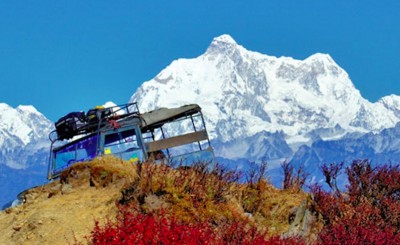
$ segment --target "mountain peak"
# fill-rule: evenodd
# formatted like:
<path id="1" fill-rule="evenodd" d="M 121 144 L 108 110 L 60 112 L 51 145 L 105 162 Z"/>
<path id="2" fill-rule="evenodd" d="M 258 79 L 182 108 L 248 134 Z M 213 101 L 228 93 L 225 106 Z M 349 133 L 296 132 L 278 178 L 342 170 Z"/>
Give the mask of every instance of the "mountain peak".
<path id="1" fill-rule="evenodd" d="M 35 114 L 42 114 L 40 113 L 39 113 L 35 107 L 31 105 L 19 105 L 16 109 L 21 111 L 30 113 Z"/>
<path id="2" fill-rule="evenodd" d="M 53 124 L 32 106 L 28 105 L 21 105 L 15 108 L 12 107 L 4 103 L 0 103 L 0 160 L 8 159 L 5 163 L 8 167 L 19 169 L 24 168 L 30 164 L 29 154 L 32 154 L 46 146 L 48 139 L 48 135 L 53 128 Z M 22 156 L 20 152 L 22 148 L 25 152 Z"/>
<path id="3" fill-rule="evenodd" d="M 234 39 L 229 35 L 225 34 L 215 37 L 208 48 L 206 53 L 229 53 L 237 47 L 238 45 Z"/>
<path id="4" fill-rule="evenodd" d="M 329 54 L 321 53 L 316 53 L 310 56 L 305 60 L 309 60 L 314 61 L 316 60 L 321 61 L 326 61 L 330 63 L 335 63 L 331 56 Z"/>
<path id="5" fill-rule="evenodd" d="M 212 42 L 213 43 L 220 43 L 233 44 L 237 44 L 235 40 L 229 35 L 228 34 L 224 34 L 214 38 Z"/>
<path id="6" fill-rule="evenodd" d="M 12 107 L 5 103 L 0 103 L 0 111 L 11 110 L 12 108 Z"/>

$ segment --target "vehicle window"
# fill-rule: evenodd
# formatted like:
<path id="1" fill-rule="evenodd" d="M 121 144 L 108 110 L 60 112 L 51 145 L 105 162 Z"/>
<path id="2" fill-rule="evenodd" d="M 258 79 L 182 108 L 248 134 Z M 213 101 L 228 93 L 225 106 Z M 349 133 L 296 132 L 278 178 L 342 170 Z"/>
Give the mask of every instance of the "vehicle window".
<path id="1" fill-rule="evenodd" d="M 105 137 L 104 150 L 103 154 L 117 154 L 119 153 L 131 151 L 139 149 L 139 148 L 136 135 L 134 129 L 125 131 L 121 132 L 118 132 L 106 135 Z"/>
<path id="2" fill-rule="evenodd" d="M 93 136 L 88 138 L 84 139 L 73 144 L 63 148 L 55 152 L 55 167 L 53 172 L 57 172 L 68 167 L 75 162 L 79 162 L 88 160 L 93 159 L 96 155 L 97 136 Z"/>

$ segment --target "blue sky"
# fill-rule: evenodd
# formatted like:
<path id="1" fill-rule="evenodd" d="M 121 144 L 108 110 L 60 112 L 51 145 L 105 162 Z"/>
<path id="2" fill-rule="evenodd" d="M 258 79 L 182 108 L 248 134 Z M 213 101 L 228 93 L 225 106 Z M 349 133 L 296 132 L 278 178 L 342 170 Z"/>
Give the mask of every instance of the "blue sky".
<path id="1" fill-rule="evenodd" d="M 53 121 L 70 111 L 84 110 L 107 101 L 113 101 L 118 104 L 126 103 L 140 84 L 151 79 L 175 59 L 197 57 L 204 52 L 214 37 L 225 33 L 230 35 L 240 44 L 248 49 L 275 56 L 290 56 L 301 60 L 317 52 L 330 54 L 337 63 L 348 72 L 353 82 L 364 97 L 373 102 L 385 95 L 400 93 L 400 1 L 355 1 L 287 0 L 259 1 L 250 0 L 242 1 L 181 0 L 173 1 L 71 0 L 49 1 L 33 0 L 21 1 L 1 0 L 0 5 L 0 76 L 1 90 L 0 101 L 15 107 L 21 104 L 31 104 Z"/>

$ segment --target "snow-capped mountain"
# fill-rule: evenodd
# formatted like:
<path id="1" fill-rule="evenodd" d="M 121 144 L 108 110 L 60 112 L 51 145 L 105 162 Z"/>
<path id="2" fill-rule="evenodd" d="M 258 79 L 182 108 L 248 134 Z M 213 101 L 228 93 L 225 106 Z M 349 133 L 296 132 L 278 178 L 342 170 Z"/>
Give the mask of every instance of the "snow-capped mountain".
<path id="1" fill-rule="evenodd" d="M 13 108 L 4 103 L 0 103 L 0 164 L 4 164 L 11 168 L 18 169 L 23 169 L 33 164 L 38 164 L 35 162 L 29 162 L 28 160 L 39 151 L 45 149 L 47 153 L 49 146 L 48 134 L 53 128 L 53 124 L 44 115 L 39 112 L 32 106 L 18 106 L 17 108 Z"/>
<path id="2" fill-rule="evenodd" d="M 250 137 L 239 138 L 228 142 L 222 143 L 217 140 L 213 140 L 213 145 L 215 153 L 220 157 L 231 159 L 239 159 L 244 158 L 248 161 L 256 161 L 262 159 L 283 159 L 287 158 L 293 154 L 292 150 L 286 142 L 284 133 L 282 131 L 273 133 L 271 133 L 264 131 L 262 131 Z"/>
<path id="3" fill-rule="evenodd" d="M 340 161 L 350 162 L 356 159 L 368 159 L 374 163 L 378 164 L 393 163 L 399 163 L 400 155 L 400 122 L 395 127 L 382 130 L 381 132 L 377 133 L 370 132 L 361 136 L 353 137 L 347 137 L 337 140 L 317 140 L 309 146 L 303 145 L 293 156 L 292 161 L 297 162 L 301 162 L 307 165 L 312 165 L 316 163 L 331 162 L 342 162 Z"/>
<path id="4" fill-rule="evenodd" d="M 0 187 L 0 209 L 8 202 L 15 200 L 18 193 L 28 188 L 46 183 L 46 176 L 50 143 L 48 137 L 49 132 L 54 128 L 53 124 L 44 115 L 39 112 L 32 106 L 19 106 L 15 108 L 0 102 Z"/>
<path id="5" fill-rule="evenodd" d="M 370 132 L 376 133 L 386 128 L 394 127 L 400 120 L 400 97 L 395 95 L 385 97 L 375 103 L 367 101 L 354 86 L 346 72 L 336 64 L 328 54 L 315 54 L 303 60 L 298 60 L 288 57 L 275 57 L 248 50 L 238 44 L 228 35 L 223 35 L 213 39 L 205 53 L 196 58 L 175 60 L 153 79 L 144 83 L 131 97 L 131 102 L 137 102 L 142 112 L 161 107 L 173 107 L 191 103 L 198 103 L 203 109 L 211 138 L 234 149 L 233 143 L 258 134 L 264 131 L 269 133 L 282 132 L 287 143 L 295 150 L 303 144 L 310 144 L 319 139 L 339 139 L 350 133 L 364 134 Z M 227 154 L 217 151 L 215 152 L 229 158 L 236 158 L 237 153 Z"/>

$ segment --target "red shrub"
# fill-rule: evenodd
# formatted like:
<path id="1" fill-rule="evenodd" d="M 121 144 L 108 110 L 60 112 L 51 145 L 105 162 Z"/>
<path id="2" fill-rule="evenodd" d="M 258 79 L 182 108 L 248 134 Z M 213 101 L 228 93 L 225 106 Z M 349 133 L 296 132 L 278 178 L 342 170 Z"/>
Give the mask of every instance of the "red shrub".
<path id="1" fill-rule="evenodd" d="M 346 170 L 349 180 L 349 184 L 346 191 L 342 192 L 347 194 L 336 195 L 339 192 L 331 193 L 325 192 L 319 187 L 314 187 L 312 191 L 314 198 L 315 209 L 322 217 L 325 225 L 319 235 L 322 244 L 400 244 L 400 186 L 399 182 L 400 174 L 399 166 L 384 165 L 373 168 L 369 161 L 364 160 L 362 161 L 354 161 Z"/>
<path id="2" fill-rule="evenodd" d="M 256 244 L 274 244 L 278 245 L 287 244 L 302 244 L 296 239 L 292 238 L 286 239 L 282 239 L 275 237 L 265 240 L 265 233 L 260 232 L 254 227 L 250 226 L 244 222 L 225 223 L 217 225 L 213 225 L 209 222 L 205 222 L 187 223 L 179 221 L 173 216 L 167 215 L 163 212 L 156 214 L 144 214 L 133 211 L 128 211 L 124 208 L 122 208 L 116 223 L 108 222 L 102 228 L 97 221 L 88 242 L 96 245 L 123 244 L 185 244 L 189 245 L 204 244 L 241 244 L 245 245 Z"/>
<path id="3" fill-rule="evenodd" d="M 124 212 L 123 215 L 119 215 L 116 225 L 109 222 L 102 228 L 97 223 L 92 233 L 91 241 L 95 244 L 101 245 L 112 244 L 195 244 L 209 244 L 214 238 L 213 232 L 209 227 L 204 224 L 200 224 L 195 226 L 188 224 L 179 223 L 173 218 L 168 219 L 162 215 L 158 217 L 152 214 L 145 214 Z"/>

